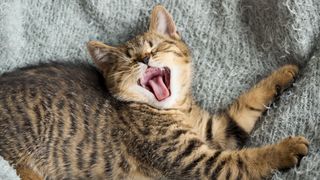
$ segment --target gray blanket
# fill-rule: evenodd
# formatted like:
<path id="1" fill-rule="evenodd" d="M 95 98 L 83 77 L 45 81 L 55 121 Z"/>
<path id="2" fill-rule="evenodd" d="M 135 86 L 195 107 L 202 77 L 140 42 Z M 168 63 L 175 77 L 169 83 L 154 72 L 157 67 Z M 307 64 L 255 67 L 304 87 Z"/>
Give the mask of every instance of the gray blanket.
<path id="1" fill-rule="evenodd" d="M 90 61 L 85 45 L 89 39 L 97 39 L 113 45 L 123 42 L 147 29 L 149 13 L 154 5 L 161 3 L 172 13 L 180 32 L 193 51 L 194 71 L 193 91 L 196 99 L 202 106 L 212 112 L 225 107 L 229 104 L 243 91 L 248 89 L 273 70 L 287 63 L 299 63 L 302 68 L 301 74 L 292 88 L 285 92 L 277 102 L 273 104 L 259 122 L 247 146 L 257 146 L 275 142 L 290 135 L 303 135 L 311 141 L 310 154 L 302 160 L 300 167 L 292 169 L 287 173 L 275 172 L 274 179 L 320 179 L 320 46 L 320 0 L 314 0 L 170 0 L 166 1 L 124 0 L 77 0 L 72 1 L 56 0 L 0 0 L 0 73 L 30 64 L 52 60 L 57 61 Z M 6 161 L 0 160 L 0 179 L 13 179 L 15 173 L 8 174 Z"/>

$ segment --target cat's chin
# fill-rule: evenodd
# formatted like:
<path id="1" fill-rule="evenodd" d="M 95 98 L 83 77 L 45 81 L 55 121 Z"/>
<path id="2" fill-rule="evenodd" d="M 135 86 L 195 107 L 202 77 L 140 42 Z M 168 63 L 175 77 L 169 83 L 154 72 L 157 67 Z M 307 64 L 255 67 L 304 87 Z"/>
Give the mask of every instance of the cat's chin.
<path id="1" fill-rule="evenodd" d="M 176 98 L 175 99 L 174 95 L 173 95 L 161 101 L 158 101 L 155 97 L 148 99 L 148 102 L 147 103 L 152 106 L 160 109 L 165 109 L 172 108 L 174 107 L 176 102 Z"/>

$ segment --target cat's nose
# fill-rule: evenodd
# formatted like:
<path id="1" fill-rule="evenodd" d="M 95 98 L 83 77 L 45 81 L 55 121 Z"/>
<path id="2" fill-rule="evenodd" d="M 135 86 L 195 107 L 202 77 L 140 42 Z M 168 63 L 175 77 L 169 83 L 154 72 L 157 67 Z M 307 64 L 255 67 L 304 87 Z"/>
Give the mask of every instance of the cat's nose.
<path id="1" fill-rule="evenodd" d="M 150 55 L 146 55 L 142 60 L 143 63 L 147 65 L 148 65 L 150 59 Z"/>

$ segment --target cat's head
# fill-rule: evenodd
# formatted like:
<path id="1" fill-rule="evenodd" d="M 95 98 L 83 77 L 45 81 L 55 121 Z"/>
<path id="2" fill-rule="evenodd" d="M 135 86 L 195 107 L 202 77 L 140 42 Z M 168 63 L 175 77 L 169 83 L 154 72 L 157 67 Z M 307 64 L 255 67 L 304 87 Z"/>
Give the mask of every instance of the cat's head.
<path id="1" fill-rule="evenodd" d="M 134 101 L 143 102 L 159 108 L 173 108 L 180 102 L 184 100 L 186 96 L 190 93 L 191 75 L 191 57 L 190 52 L 186 44 L 182 41 L 180 36 L 176 30 L 175 24 L 171 16 L 163 6 L 156 6 L 153 10 L 150 19 L 150 26 L 148 31 L 117 47 L 113 47 L 97 41 L 90 41 L 88 44 L 89 51 L 96 65 L 103 73 L 107 87 L 116 98 L 127 101 Z"/>

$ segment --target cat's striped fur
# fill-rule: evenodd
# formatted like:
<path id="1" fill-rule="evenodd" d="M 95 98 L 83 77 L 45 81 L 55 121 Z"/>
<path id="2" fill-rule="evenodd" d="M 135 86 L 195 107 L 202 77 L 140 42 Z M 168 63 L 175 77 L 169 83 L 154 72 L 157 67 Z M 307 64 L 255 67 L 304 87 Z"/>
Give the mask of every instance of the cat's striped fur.
<path id="1" fill-rule="evenodd" d="M 256 148 L 240 149 L 252 130 L 256 121 L 276 95 L 291 84 L 299 69 L 293 65 L 284 66 L 273 73 L 247 92 L 242 94 L 229 108 L 214 116 L 197 106 L 190 95 L 190 54 L 186 46 L 175 31 L 174 24 L 170 16 L 162 6 L 156 6 L 151 17 L 151 31 L 117 48 L 107 46 L 97 42 L 89 42 L 89 50 L 103 75 L 90 65 L 66 63 L 50 63 L 20 69 L 1 75 L 0 82 L 0 155 L 16 167 L 22 178 L 45 179 L 207 179 L 260 179 L 269 175 L 276 169 L 290 168 L 298 163 L 299 157 L 308 154 L 308 141 L 302 137 L 290 137 L 276 144 Z M 126 56 L 132 57 L 145 49 L 144 39 L 166 49 L 158 50 L 158 56 L 174 59 L 176 64 L 162 62 L 173 69 L 177 67 L 188 71 L 186 76 L 179 76 L 182 88 L 178 97 L 169 104 L 153 104 L 139 96 L 136 92 L 128 90 L 131 78 L 135 78 L 134 72 L 129 67 L 133 68 L 135 61 L 119 61 Z M 156 32 L 159 18 L 165 18 L 166 31 Z M 129 46 L 134 47 L 133 52 L 126 52 Z M 157 61 L 156 57 L 150 61 Z M 106 64 L 105 57 L 109 59 Z M 127 76 L 129 72 L 134 75 Z"/>

